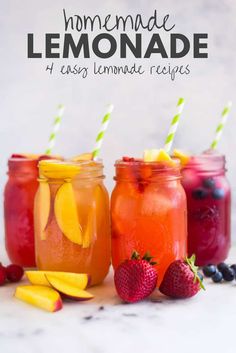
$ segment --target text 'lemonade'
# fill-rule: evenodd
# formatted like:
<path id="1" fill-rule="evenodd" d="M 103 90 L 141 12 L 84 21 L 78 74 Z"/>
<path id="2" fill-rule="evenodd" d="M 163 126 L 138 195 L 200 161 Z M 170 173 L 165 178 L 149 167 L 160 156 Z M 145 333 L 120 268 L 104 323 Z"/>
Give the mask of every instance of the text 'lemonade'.
<path id="1" fill-rule="evenodd" d="M 170 165 L 164 162 L 147 162 L 132 158 L 117 161 L 115 165 L 116 169 L 116 185 L 113 191 L 111 201 L 112 233 L 112 263 L 115 268 L 123 261 L 131 256 L 134 249 L 142 255 L 149 251 L 157 263 L 156 267 L 158 271 L 158 281 L 160 283 L 167 268 L 176 259 L 183 258 L 186 254 L 187 229 L 186 222 L 186 199 L 184 191 L 180 181 L 180 171 L 178 162 L 176 161 Z"/>
<path id="2" fill-rule="evenodd" d="M 86 273 L 90 275 L 92 284 L 100 283 L 105 277 L 108 271 L 110 263 L 110 235 L 109 212 L 109 201 L 108 194 L 103 184 L 103 166 L 101 161 L 91 161 L 69 162 L 45 161 L 39 163 L 40 185 L 36 195 L 35 204 L 36 261 L 39 269 L 45 270 Z"/>

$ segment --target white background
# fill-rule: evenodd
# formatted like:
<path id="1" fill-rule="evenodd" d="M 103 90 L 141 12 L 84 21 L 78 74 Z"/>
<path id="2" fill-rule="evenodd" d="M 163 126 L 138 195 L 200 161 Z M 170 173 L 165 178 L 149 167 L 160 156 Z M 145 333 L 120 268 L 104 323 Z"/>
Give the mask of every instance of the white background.
<path id="1" fill-rule="evenodd" d="M 46 148 L 53 116 L 58 103 L 65 103 L 66 109 L 61 129 L 54 152 L 69 157 L 79 153 L 91 150 L 107 103 L 113 102 L 115 108 L 111 123 L 104 144 L 102 152 L 107 177 L 106 182 L 110 191 L 113 184 L 112 178 L 114 173 L 113 165 L 115 160 L 123 155 L 141 156 L 143 149 L 162 146 L 179 96 L 186 98 L 186 106 L 175 142 L 175 146 L 197 153 L 207 148 L 211 142 L 224 105 L 230 98 L 234 104 L 219 149 L 227 155 L 228 175 L 234 191 L 236 184 L 235 141 L 236 122 L 235 117 L 235 102 L 236 71 L 235 61 L 236 45 L 235 39 L 236 27 L 236 4 L 234 0 L 217 1 L 213 0 L 181 0 L 149 1 L 145 0 L 95 1 L 68 0 L 64 1 L 0 0 L 0 57 L 1 71 L 0 92 L 1 106 L 0 117 L 1 121 L 0 130 L 1 151 L 0 166 L 0 188 L 2 192 L 6 178 L 6 160 L 14 152 L 43 152 Z M 170 13 L 170 24 L 176 24 L 173 32 L 186 34 L 192 40 L 192 33 L 209 33 L 209 59 L 192 59 L 192 50 L 186 58 L 176 60 L 162 59 L 156 54 L 151 60 L 130 58 L 120 60 L 116 57 L 106 60 L 97 60 L 93 56 L 90 60 L 70 59 L 65 63 L 70 64 L 91 65 L 94 60 L 106 65 L 139 63 L 145 66 L 159 64 L 190 65 L 191 75 L 178 77 L 173 82 L 166 76 L 147 76 L 136 77 L 125 76 L 95 77 L 91 75 L 85 79 L 75 76 L 63 77 L 59 74 L 49 75 L 45 70 L 46 64 L 50 64 L 52 60 L 40 59 L 27 59 L 26 43 L 27 33 L 35 33 L 36 49 L 44 49 L 44 34 L 47 32 L 64 33 L 64 24 L 62 12 L 63 6 L 69 15 L 94 15 L 99 14 L 104 17 L 107 13 L 123 15 L 141 13 L 145 17 L 151 16 L 156 8 L 161 22 L 164 15 Z M 167 48 L 168 36 L 161 29 L 160 34 L 164 38 Z M 144 32 L 144 45 L 148 40 L 151 33 Z M 63 62 L 58 59 L 54 59 L 58 66 Z M 232 207 L 234 216 L 235 200 Z M 1 230 L 0 237 L 4 236 Z M 78 34 L 74 33 L 75 39 Z"/>

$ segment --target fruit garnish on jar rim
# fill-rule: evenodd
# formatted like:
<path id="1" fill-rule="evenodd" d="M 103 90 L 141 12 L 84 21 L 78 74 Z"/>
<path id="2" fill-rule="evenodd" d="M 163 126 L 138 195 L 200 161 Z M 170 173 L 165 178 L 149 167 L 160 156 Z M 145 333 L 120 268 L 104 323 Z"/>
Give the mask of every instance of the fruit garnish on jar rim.
<path id="1" fill-rule="evenodd" d="M 175 162 L 170 156 L 164 149 L 147 149 L 144 151 L 143 158 L 144 162 L 163 162 L 172 166 L 175 166 L 176 164 Z"/>
<path id="2" fill-rule="evenodd" d="M 173 152 L 173 157 L 175 157 L 179 159 L 182 166 L 185 166 L 190 161 L 191 157 L 189 155 L 182 151 L 177 149 L 174 149 Z"/>

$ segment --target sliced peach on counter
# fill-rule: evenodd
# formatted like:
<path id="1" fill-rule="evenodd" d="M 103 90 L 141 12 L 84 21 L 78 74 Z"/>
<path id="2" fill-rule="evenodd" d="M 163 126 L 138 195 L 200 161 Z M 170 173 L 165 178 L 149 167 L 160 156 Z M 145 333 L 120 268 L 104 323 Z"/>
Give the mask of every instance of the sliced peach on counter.
<path id="1" fill-rule="evenodd" d="M 51 204 L 50 201 L 50 188 L 47 182 L 40 182 L 35 198 L 35 207 L 37 207 L 37 212 L 34 213 L 38 215 L 35 218 L 36 229 L 39 229 L 40 235 L 41 240 L 45 240 L 46 236 L 45 229 L 47 225 L 49 217 Z"/>
<path id="2" fill-rule="evenodd" d="M 54 312 L 60 310 L 63 306 L 61 298 L 59 293 L 55 290 L 51 288 L 43 286 L 29 285 L 25 285 L 27 286 L 20 286 L 16 288 L 15 295 L 16 298 L 21 300 L 27 303 L 40 308 L 46 310 L 50 312 Z"/>
<path id="3" fill-rule="evenodd" d="M 191 157 L 188 155 L 177 149 L 174 149 L 173 154 L 173 156 L 179 159 L 181 163 L 181 165 L 185 165 L 189 162 Z"/>
<path id="4" fill-rule="evenodd" d="M 76 201 L 72 185 L 70 182 L 65 182 L 58 190 L 55 198 L 55 202 L 54 207 L 56 220 L 59 227 L 64 235 L 72 242 L 81 246 L 82 242 L 82 229 L 78 217 Z"/>
<path id="5" fill-rule="evenodd" d="M 82 154 L 81 154 L 72 158 L 72 161 L 76 161 L 74 162 L 81 161 L 88 161 L 93 159 L 93 157 L 92 153 L 84 153 Z"/>
<path id="6" fill-rule="evenodd" d="M 68 298 L 76 300 L 84 301 L 87 300 L 92 299 L 94 296 L 90 293 L 77 287 L 78 286 L 73 285 L 54 276 L 50 275 L 46 275 L 46 278 L 53 288 L 55 289 Z"/>
<path id="7" fill-rule="evenodd" d="M 25 273 L 29 281 L 33 284 L 37 285 L 50 286 L 50 284 L 47 279 L 46 277 L 47 275 L 55 277 L 77 287 L 81 289 L 85 289 L 88 285 L 90 280 L 90 276 L 88 274 L 80 273 L 82 274 L 76 273 L 65 272 L 49 271 L 26 271 Z"/>

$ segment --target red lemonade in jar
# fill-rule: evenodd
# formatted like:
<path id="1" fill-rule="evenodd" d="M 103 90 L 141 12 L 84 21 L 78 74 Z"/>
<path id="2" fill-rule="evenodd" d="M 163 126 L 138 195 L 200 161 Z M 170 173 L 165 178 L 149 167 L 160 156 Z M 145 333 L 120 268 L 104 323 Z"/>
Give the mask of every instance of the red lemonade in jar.
<path id="1" fill-rule="evenodd" d="M 164 274 L 170 263 L 177 259 L 184 258 L 186 254 L 187 242 L 186 207 L 186 197 L 180 181 L 180 171 L 178 163 L 169 163 L 164 161 L 146 162 L 144 160 L 131 158 L 121 160 L 117 161 L 115 165 L 116 171 L 116 185 L 112 193 L 111 202 L 112 242 L 112 263 L 115 270 L 121 262 L 131 257 L 132 252 L 135 250 L 142 256 L 148 251 L 157 263 L 156 268 L 158 272 L 158 283 L 160 284 Z"/>
<path id="2" fill-rule="evenodd" d="M 49 156 L 27 154 L 13 154 L 8 161 L 8 180 L 5 187 L 4 194 L 4 209 L 5 231 L 5 243 L 8 256 L 12 262 L 25 267 L 36 267 L 35 258 L 34 233 L 34 218 L 33 214 L 34 210 L 34 199 L 38 186 L 38 162 L 42 159 L 49 159 Z"/>

